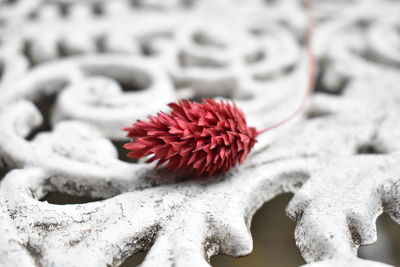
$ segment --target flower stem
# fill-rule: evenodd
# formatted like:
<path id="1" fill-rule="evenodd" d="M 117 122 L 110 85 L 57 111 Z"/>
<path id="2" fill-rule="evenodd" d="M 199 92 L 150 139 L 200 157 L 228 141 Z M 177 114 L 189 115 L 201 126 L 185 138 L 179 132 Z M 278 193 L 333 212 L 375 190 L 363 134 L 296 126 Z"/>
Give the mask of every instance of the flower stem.
<path id="1" fill-rule="evenodd" d="M 313 54 L 312 44 L 314 25 L 314 19 L 312 3 L 313 0 L 305 0 L 305 7 L 307 20 L 306 45 L 307 54 L 308 62 L 308 78 L 305 93 L 302 100 L 300 104 L 289 116 L 282 120 L 262 130 L 257 132 L 257 136 L 258 135 L 262 134 L 270 130 L 277 128 L 282 125 L 294 118 L 297 114 L 303 110 L 309 98 L 313 91 L 314 85 L 315 68 L 316 70 L 315 62 L 315 58 Z"/>

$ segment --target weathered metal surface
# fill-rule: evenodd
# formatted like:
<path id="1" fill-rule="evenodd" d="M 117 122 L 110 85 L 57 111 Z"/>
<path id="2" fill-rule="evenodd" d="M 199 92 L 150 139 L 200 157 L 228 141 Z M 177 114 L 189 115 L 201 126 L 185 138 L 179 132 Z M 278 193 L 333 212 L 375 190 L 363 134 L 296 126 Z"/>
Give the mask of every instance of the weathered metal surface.
<path id="1" fill-rule="evenodd" d="M 263 203 L 284 192 L 293 192 L 294 196 L 287 209 L 287 215 L 298 223 L 294 238 L 308 266 L 389 266 L 385 264 L 356 258 L 358 246 L 376 242 L 376 218 L 385 211 L 398 225 L 400 221 L 400 105 L 399 2 L 392 1 L 315 1 L 315 13 L 318 20 L 313 47 L 319 60 L 319 77 L 316 90 L 307 108 L 298 118 L 278 130 L 261 136 L 253 152 L 244 164 L 223 175 L 206 179 L 180 178 L 147 164 L 122 162 L 111 141 L 120 141 L 124 137 L 121 128 L 137 119 L 166 108 L 164 104 L 181 97 L 198 98 L 206 96 L 233 99 L 247 114 L 250 125 L 260 127 L 270 124 L 290 113 L 299 102 L 306 85 L 305 49 L 300 45 L 305 28 L 305 18 L 301 5 L 293 1 L 264 3 L 257 1 L 26 1 L 0 3 L 0 126 L 0 165 L 7 173 L 0 183 L 0 266 L 116 266 L 138 251 L 150 250 L 141 266 L 209 266 L 209 257 L 219 253 L 238 257 L 252 252 L 252 238 L 249 231 L 252 216 Z M 89 197 L 97 200 L 87 204 L 57 205 L 41 201 L 50 191 Z M 53 96 L 44 117 L 35 105 Z M 34 134 L 34 128 L 44 123 L 51 128 Z"/>

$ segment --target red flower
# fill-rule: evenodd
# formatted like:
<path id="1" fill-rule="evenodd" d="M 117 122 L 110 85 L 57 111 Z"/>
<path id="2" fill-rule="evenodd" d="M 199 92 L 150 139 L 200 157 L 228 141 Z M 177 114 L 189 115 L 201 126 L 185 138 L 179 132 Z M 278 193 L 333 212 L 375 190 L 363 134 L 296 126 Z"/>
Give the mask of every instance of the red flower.
<path id="1" fill-rule="evenodd" d="M 225 172 L 238 163 L 242 163 L 256 142 L 257 132 L 255 128 L 246 126 L 245 114 L 235 106 L 224 102 L 218 102 L 212 99 L 205 99 L 203 103 L 196 103 L 185 100 L 168 104 L 172 110 L 170 114 L 161 112 L 154 116 L 149 116 L 147 121 L 136 121 L 132 127 L 124 128 L 128 133 L 127 137 L 134 138 L 133 142 L 125 144 L 124 148 L 132 151 L 126 155 L 132 158 L 138 158 L 153 154 L 146 162 L 158 161 L 157 166 L 164 163 L 169 170 L 188 172 L 197 175 L 212 175 L 216 173 Z"/>

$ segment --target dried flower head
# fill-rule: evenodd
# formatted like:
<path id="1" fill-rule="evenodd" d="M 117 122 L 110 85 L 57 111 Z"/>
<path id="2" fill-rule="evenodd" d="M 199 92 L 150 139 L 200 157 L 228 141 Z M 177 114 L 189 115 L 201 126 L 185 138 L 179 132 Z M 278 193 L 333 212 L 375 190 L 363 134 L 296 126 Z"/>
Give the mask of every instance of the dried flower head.
<path id="1" fill-rule="evenodd" d="M 248 127 L 243 112 L 234 105 L 222 101 L 218 102 L 212 99 L 205 99 L 203 103 L 196 103 L 186 100 L 182 100 L 177 103 L 170 103 L 169 106 L 172 110 L 170 114 L 161 112 L 154 116 L 149 116 L 147 121 L 137 121 L 130 127 L 123 129 L 128 131 L 128 137 L 133 138 L 133 142 L 125 144 L 124 148 L 132 151 L 126 155 L 132 158 L 138 158 L 149 155 L 153 155 L 146 162 L 158 161 L 157 166 L 164 164 L 170 170 L 187 172 L 197 175 L 211 175 L 226 171 L 238 163 L 242 163 L 256 142 L 257 132 L 255 128 Z"/>
<path id="2" fill-rule="evenodd" d="M 144 156 L 153 155 L 146 162 L 158 161 L 157 166 L 165 163 L 167 168 L 171 170 L 192 172 L 197 175 L 212 175 L 216 173 L 227 171 L 238 163 L 242 163 L 254 146 L 257 136 L 276 128 L 288 122 L 303 110 L 314 88 L 315 60 L 312 51 L 312 36 L 314 25 L 314 21 L 312 13 L 312 1 L 305 2 L 308 15 L 307 38 L 308 71 L 307 88 L 300 104 L 290 115 L 274 124 L 259 131 L 252 127 L 247 126 L 244 114 L 234 105 L 205 98 L 204 103 L 193 103 L 187 100 L 183 100 L 169 105 L 172 110 L 170 114 L 161 112 L 154 116 L 149 116 L 149 121 L 138 121 L 131 127 L 126 128 L 129 137 L 133 138 L 133 142 L 124 145 L 125 149 L 132 150 L 127 155 L 133 158 L 139 158 Z"/>

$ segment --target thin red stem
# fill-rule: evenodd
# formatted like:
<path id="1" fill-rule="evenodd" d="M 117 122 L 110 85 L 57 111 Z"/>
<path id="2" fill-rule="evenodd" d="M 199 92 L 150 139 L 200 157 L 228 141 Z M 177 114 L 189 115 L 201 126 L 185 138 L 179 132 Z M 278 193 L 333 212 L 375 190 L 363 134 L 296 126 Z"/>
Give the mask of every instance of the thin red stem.
<path id="1" fill-rule="evenodd" d="M 312 41 L 314 25 L 314 20 L 312 2 L 314 0 L 305 0 L 305 7 L 307 15 L 307 21 L 306 46 L 308 62 L 308 74 L 307 87 L 304 95 L 302 100 L 300 104 L 289 116 L 282 120 L 262 130 L 257 132 L 257 135 L 259 135 L 275 128 L 277 128 L 282 125 L 294 118 L 298 113 L 302 111 L 306 104 L 308 99 L 313 92 L 315 71 L 315 59 L 313 53 L 312 45 Z"/>

